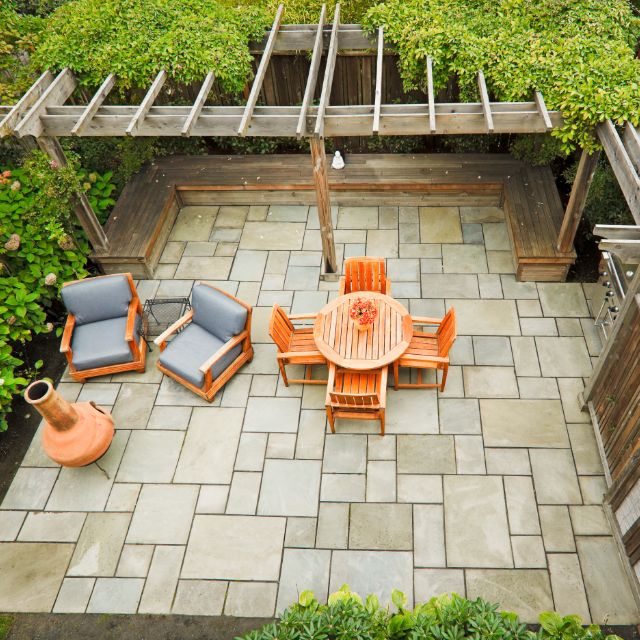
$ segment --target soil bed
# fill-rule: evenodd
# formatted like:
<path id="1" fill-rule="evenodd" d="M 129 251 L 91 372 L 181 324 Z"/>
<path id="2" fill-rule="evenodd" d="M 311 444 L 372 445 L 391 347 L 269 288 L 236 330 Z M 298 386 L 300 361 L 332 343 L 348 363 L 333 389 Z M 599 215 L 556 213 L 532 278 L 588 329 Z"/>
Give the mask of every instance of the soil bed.
<path id="1" fill-rule="evenodd" d="M 40 415 L 23 399 L 22 395 L 18 395 L 13 400 L 12 406 L 13 410 L 8 417 L 9 427 L 7 431 L 0 433 L 0 501 L 1 503 L 17 471 L 39 425 L 41 420 Z M 63 355 L 59 352 L 60 338 L 53 333 L 35 335 L 32 342 L 28 343 L 26 349 L 26 358 L 18 353 L 18 357 L 25 360 L 27 365 L 32 365 L 39 359 L 44 361 L 43 367 L 38 373 L 38 378 L 51 378 L 56 384 L 64 372 L 66 361 Z"/>

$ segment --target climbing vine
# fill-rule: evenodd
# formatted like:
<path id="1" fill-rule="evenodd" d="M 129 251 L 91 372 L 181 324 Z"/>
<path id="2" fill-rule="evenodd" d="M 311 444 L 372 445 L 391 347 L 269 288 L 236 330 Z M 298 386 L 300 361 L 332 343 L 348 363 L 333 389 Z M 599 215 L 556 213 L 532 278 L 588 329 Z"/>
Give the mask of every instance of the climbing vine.
<path id="1" fill-rule="evenodd" d="M 173 82 L 185 84 L 203 80 L 209 70 L 214 70 L 219 85 L 223 91 L 239 93 L 251 75 L 252 58 L 248 45 L 249 41 L 260 40 L 272 19 L 261 5 L 239 5 L 211 0 L 74 0 L 61 6 L 51 15 L 34 57 L 36 67 L 58 70 L 70 66 L 84 86 L 97 87 L 110 72 L 118 77 L 117 91 L 123 92 L 133 88 L 147 87 L 161 69 L 165 69 Z"/>
<path id="2" fill-rule="evenodd" d="M 426 88 L 426 57 L 431 56 L 434 63 L 434 81 L 436 89 L 442 89 L 455 77 L 463 100 L 477 100 L 476 73 L 483 70 L 491 96 L 498 101 L 529 101 L 536 89 L 543 92 L 548 108 L 561 110 L 565 121 L 564 127 L 554 132 L 564 152 L 570 152 L 578 145 L 590 149 L 596 144 L 592 136 L 593 126 L 609 117 L 620 123 L 626 119 L 636 124 L 640 118 L 640 61 L 634 56 L 640 29 L 640 22 L 627 0 L 462 0 L 386 0 L 370 8 L 363 22 L 369 30 L 384 25 L 386 41 L 394 44 L 399 54 L 399 65 L 406 89 Z"/>

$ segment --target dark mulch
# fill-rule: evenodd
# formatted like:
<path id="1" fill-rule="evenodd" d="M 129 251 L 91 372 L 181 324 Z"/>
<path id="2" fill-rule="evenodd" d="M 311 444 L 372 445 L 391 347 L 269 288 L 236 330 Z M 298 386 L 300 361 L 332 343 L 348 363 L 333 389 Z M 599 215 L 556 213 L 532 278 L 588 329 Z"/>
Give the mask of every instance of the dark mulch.
<path id="1" fill-rule="evenodd" d="M 259 628 L 272 620 L 255 618 L 184 616 L 118 615 L 100 615 L 78 614 L 69 615 L 41 614 L 19 614 L 14 617 L 12 628 L 5 640 L 232 640 L 238 636 Z M 602 626 L 604 634 L 615 634 L 626 640 L 639 640 L 638 628 L 632 625 Z M 534 624 L 529 628 L 538 629 Z"/>
<path id="2" fill-rule="evenodd" d="M 9 426 L 7 431 L 0 433 L 0 503 L 4 497 L 40 423 L 40 415 L 29 405 L 25 402 L 22 396 L 16 396 L 12 404 L 13 410 L 8 418 Z M 38 375 L 42 377 L 50 378 L 57 382 L 61 377 L 65 367 L 65 358 L 59 351 L 60 338 L 54 334 L 40 334 L 35 336 L 32 341 L 26 345 L 26 350 L 24 354 L 15 354 L 28 364 L 33 365 L 38 359 L 42 359 L 44 364 Z"/>
<path id="3" fill-rule="evenodd" d="M 258 628 L 271 621 L 267 619 L 222 617 L 186 616 L 116 615 L 67 614 L 20 614 L 15 616 L 13 624 L 6 640 L 229 640 Z"/>
<path id="4" fill-rule="evenodd" d="M 574 244 L 577 255 L 576 263 L 569 270 L 567 282 L 594 282 L 598 280 L 598 267 L 601 256 L 594 237 L 591 232 L 591 226 L 589 222 L 583 218 L 580 223 Z"/>

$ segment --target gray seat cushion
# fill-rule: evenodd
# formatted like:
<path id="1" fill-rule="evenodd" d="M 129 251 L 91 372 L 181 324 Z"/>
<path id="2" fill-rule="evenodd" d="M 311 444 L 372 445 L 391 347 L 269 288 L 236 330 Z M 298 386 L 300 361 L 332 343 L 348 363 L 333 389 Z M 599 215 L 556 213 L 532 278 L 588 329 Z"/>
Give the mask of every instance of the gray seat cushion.
<path id="1" fill-rule="evenodd" d="M 202 387 L 204 380 L 204 375 L 198 369 L 209 358 L 225 344 L 221 340 L 196 324 L 191 323 L 181 332 L 176 335 L 161 354 L 159 360 L 162 365 L 179 376 L 198 387 Z M 216 362 L 212 368 L 213 380 L 226 370 L 229 366 L 240 354 L 242 350 L 242 343 L 232 349 Z"/>
<path id="2" fill-rule="evenodd" d="M 247 309 L 224 294 L 204 284 L 198 284 L 193 287 L 192 298 L 193 322 L 215 336 L 224 343 L 243 331 L 246 324 L 247 314 Z"/>
<path id="3" fill-rule="evenodd" d="M 74 327 L 71 344 L 73 365 L 80 371 L 131 362 L 133 358 L 129 345 L 125 338 L 127 317 L 99 321 Z M 134 330 L 134 338 L 138 343 L 140 321 L 138 316 Z"/>
<path id="4" fill-rule="evenodd" d="M 77 325 L 83 325 L 95 322 L 126 316 L 128 311 L 128 307 L 132 297 L 132 293 L 126 276 L 120 275 L 115 275 L 95 278 L 88 278 L 82 281 L 63 287 L 61 293 L 63 301 L 69 313 L 75 316 Z"/>

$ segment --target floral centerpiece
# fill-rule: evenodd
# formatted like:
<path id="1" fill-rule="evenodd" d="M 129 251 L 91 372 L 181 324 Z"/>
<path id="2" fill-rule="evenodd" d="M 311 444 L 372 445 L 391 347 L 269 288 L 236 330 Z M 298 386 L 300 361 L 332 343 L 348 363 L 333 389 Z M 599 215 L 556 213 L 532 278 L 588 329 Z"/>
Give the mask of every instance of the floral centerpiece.
<path id="1" fill-rule="evenodd" d="M 353 300 L 350 306 L 349 315 L 354 322 L 356 327 L 361 330 L 366 330 L 372 325 L 378 315 L 378 311 L 375 299 L 360 297 Z"/>

